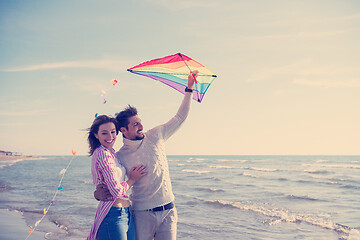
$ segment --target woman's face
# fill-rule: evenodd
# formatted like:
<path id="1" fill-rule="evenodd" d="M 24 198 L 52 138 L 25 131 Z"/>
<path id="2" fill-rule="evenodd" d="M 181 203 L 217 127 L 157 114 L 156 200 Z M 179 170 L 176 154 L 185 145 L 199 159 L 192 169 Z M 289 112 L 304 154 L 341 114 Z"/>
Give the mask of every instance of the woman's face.
<path id="1" fill-rule="evenodd" d="M 107 123 L 100 125 L 99 130 L 97 134 L 95 134 L 95 136 L 106 149 L 112 150 L 114 144 L 116 140 L 117 135 L 116 134 L 116 128 L 114 124 L 115 123 L 110 122 L 108 123 Z"/>

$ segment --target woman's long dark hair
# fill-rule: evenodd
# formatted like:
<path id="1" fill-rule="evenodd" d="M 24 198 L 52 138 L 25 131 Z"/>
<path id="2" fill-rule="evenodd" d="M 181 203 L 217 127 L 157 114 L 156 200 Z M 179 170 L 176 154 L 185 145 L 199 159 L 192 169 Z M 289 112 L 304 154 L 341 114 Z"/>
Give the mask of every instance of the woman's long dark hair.
<path id="1" fill-rule="evenodd" d="M 98 148 L 101 144 L 99 140 L 95 137 L 95 134 L 98 134 L 99 128 L 102 124 L 105 124 L 110 122 L 114 123 L 114 124 L 116 128 L 116 135 L 118 135 L 119 129 L 116 119 L 112 117 L 110 117 L 106 115 L 99 115 L 93 122 L 93 123 L 89 129 L 88 136 L 88 140 L 90 151 L 89 150 L 89 155 L 92 156 L 96 148 Z"/>

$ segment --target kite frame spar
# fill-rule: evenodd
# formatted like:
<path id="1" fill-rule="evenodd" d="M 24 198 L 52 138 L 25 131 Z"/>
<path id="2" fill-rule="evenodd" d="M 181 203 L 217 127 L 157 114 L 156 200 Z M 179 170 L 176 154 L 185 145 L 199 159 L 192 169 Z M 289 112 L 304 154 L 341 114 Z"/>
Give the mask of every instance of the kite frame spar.
<path id="1" fill-rule="evenodd" d="M 195 81 L 194 91 L 193 95 L 193 99 L 200 103 L 203 99 L 204 95 L 212 82 L 214 81 L 217 76 L 203 65 L 181 53 L 176 53 L 176 54 L 157 59 L 151 60 L 140 64 L 131 68 L 127 69 L 129 72 L 148 77 L 161 82 L 167 85 L 184 94 L 187 86 L 188 78 L 189 72 L 185 71 L 186 67 L 194 77 Z M 194 73 L 196 69 L 198 73 L 196 78 Z"/>

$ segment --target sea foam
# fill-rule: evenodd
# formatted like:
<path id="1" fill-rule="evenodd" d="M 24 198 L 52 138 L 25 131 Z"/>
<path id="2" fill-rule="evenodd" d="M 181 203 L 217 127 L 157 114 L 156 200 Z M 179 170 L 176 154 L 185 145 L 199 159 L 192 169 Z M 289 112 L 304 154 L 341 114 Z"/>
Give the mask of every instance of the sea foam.
<path id="1" fill-rule="evenodd" d="M 293 212 L 287 209 L 275 208 L 268 208 L 247 202 L 243 203 L 239 202 L 233 202 L 221 200 L 208 200 L 200 199 L 205 203 L 213 205 L 218 205 L 222 207 L 227 207 L 234 208 L 242 210 L 254 212 L 265 216 L 271 218 L 263 222 L 270 225 L 274 225 L 279 224 L 285 222 L 294 223 L 298 223 L 302 222 L 316 226 L 326 229 L 332 230 L 340 234 L 342 239 L 358 239 L 359 234 L 360 234 L 358 230 L 344 225 L 332 222 L 332 221 L 320 214 L 316 215 L 317 214 L 309 213 Z"/>

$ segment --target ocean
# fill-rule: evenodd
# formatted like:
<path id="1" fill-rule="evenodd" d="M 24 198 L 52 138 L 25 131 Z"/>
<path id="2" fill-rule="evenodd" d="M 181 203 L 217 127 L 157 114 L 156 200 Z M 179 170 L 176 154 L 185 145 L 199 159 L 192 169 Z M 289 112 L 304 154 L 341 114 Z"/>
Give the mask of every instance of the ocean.
<path id="1" fill-rule="evenodd" d="M 312 239 L 360 239 L 360 156 L 252 156 L 168 156 L 169 166 L 178 212 L 178 239 L 194 239 L 198 240 L 219 239 Z M 42 159 L 13 162 L 0 162 L 0 209 L 22 212 L 28 225 L 33 226 L 43 215 L 43 209 L 48 207 L 61 179 L 60 171 L 68 165 L 73 156 L 43 156 Z M 63 190 L 59 191 L 54 202 L 43 220 L 37 227 L 37 231 L 44 232 L 45 239 L 85 239 L 91 228 L 98 202 L 93 198 L 94 185 L 92 183 L 90 168 L 90 157 L 76 155 L 64 176 L 62 184 Z M 29 228 L 23 231 L 28 232 Z"/>

